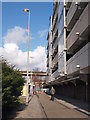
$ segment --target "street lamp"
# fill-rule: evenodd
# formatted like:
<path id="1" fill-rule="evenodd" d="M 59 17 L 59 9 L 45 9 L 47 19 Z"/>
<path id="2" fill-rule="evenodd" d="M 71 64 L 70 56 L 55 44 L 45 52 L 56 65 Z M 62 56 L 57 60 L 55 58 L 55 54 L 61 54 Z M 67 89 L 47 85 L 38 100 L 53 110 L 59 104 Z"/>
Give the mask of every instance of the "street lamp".
<path id="1" fill-rule="evenodd" d="M 29 78 L 28 74 L 29 68 L 29 41 L 30 37 L 29 36 L 30 24 L 30 9 L 24 9 L 24 12 L 28 12 L 29 13 L 28 20 L 28 43 L 27 56 L 27 82 L 26 87 L 27 85 L 26 90 L 26 103 L 28 103 L 29 99 L 28 100 L 29 96 L 29 84 L 28 86 Z"/>
<path id="2" fill-rule="evenodd" d="M 32 82 L 32 78 L 33 72 L 31 68 L 31 78 L 29 83 L 30 87 L 30 95 L 33 95 L 33 90 L 32 86 L 33 86 Z M 29 57 L 33 59 L 35 57 L 31 56 Z"/>

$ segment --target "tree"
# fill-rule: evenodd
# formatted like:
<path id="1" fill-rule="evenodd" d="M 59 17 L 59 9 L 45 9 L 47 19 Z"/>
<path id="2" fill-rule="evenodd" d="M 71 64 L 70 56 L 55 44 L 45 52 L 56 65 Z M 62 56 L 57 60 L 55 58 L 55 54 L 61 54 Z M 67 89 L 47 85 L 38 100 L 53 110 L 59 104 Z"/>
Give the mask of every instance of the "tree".
<path id="1" fill-rule="evenodd" d="M 8 65 L 4 60 L 2 63 L 2 104 L 3 106 L 7 106 L 11 105 L 11 103 L 15 102 L 21 94 L 21 91 L 24 84 L 24 79 L 20 73 L 20 72 L 16 70 L 15 71 L 13 67 Z"/>

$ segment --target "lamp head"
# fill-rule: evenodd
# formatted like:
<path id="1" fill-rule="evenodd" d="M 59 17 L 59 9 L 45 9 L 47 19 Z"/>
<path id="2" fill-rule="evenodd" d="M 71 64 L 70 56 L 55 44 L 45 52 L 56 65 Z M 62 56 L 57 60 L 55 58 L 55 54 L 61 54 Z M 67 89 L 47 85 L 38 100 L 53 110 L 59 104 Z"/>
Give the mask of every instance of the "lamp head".
<path id="1" fill-rule="evenodd" d="M 24 12 L 30 12 L 30 9 L 24 9 Z"/>
<path id="2" fill-rule="evenodd" d="M 80 65 L 76 65 L 76 68 L 80 68 Z"/>
<path id="3" fill-rule="evenodd" d="M 75 32 L 77 33 L 75 34 L 79 36 L 80 33 L 79 32 Z"/>

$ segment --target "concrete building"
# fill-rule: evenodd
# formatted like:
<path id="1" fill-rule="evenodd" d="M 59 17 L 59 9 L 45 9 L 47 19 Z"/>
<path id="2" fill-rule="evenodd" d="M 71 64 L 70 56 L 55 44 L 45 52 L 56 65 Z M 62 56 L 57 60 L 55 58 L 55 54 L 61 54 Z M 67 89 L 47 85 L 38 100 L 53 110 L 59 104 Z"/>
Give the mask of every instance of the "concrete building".
<path id="1" fill-rule="evenodd" d="M 58 2 L 54 2 L 53 8 L 54 14 L 53 12 L 53 16 L 50 16 L 49 26 L 49 30 L 47 38 L 48 43 L 47 41 L 47 71 L 48 75 L 47 73 L 48 77 L 48 82 L 50 83 L 54 81 L 56 76 L 57 76 L 58 72 L 58 7 L 57 9 L 58 5 Z"/>
<path id="2" fill-rule="evenodd" d="M 53 35 L 52 40 L 52 64 L 53 62 L 52 69 L 52 74 L 53 78 L 52 76 L 53 80 L 54 81 L 58 75 L 58 2 L 56 2 L 54 1 L 53 13 L 52 22 L 52 37 Z"/>
<path id="3" fill-rule="evenodd" d="M 57 1 L 59 2 L 54 2 L 53 8 L 52 27 L 52 52 L 52 75 L 53 81 L 49 82 L 48 85 L 54 85 L 57 92 L 57 94 L 63 95 L 69 97 L 75 98 L 77 99 L 81 99 L 85 101 L 88 101 L 88 97 L 89 91 L 88 92 L 89 83 L 88 79 L 90 72 L 90 64 L 89 59 L 90 41 L 90 25 L 89 20 L 90 6 L 90 2 L 65 2 L 61 2 L 61 0 Z"/>
<path id="4" fill-rule="evenodd" d="M 47 77 L 48 75 L 47 79 L 47 83 L 52 81 L 52 16 L 50 16 L 49 21 L 49 30 L 47 38 Z"/>

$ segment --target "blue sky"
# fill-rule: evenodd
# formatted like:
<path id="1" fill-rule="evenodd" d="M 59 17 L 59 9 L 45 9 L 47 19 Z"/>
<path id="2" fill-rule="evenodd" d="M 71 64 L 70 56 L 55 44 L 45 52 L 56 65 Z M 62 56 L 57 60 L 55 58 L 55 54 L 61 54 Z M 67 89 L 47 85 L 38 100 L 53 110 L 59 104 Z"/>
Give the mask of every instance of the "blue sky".
<path id="1" fill-rule="evenodd" d="M 53 3 L 51 2 L 2 2 L 2 33 L 3 41 L 2 43 L 3 47 L 0 47 L 0 55 L 3 55 L 6 60 L 11 64 L 17 65 L 16 66 L 16 68 L 18 68 L 22 70 L 26 70 L 27 68 L 27 56 L 28 30 L 28 13 L 26 13 L 23 11 L 25 7 L 26 8 L 30 9 L 30 38 L 29 59 L 29 70 L 37 68 L 42 71 L 46 71 L 46 60 L 47 62 L 46 54 L 47 40 L 47 36 L 49 28 L 49 18 L 52 14 L 53 10 Z"/>
<path id="2" fill-rule="evenodd" d="M 2 4 L 2 33 L 3 37 L 7 34 L 8 30 L 8 29 L 12 29 L 16 26 L 19 26 L 23 28 L 27 29 L 28 23 L 28 14 L 26 13 L 24 13 L 23 9 L 26 8 L 30 8 L 31 13 L 30 18 L 30 32 L 32 36 L 33 39 L 30 39 L 30 50 L 33 51 L 36 47 L 42 45 L 40 46 L 45 46 L 46 48 L 47 42 L 46 37 L 47 39 L 47 34 L 49 27 L 49 17 L 52 13 L 53 7 L 53 3 L 49 2 L 5 2 L 3 3 Z M 19 44 L 19 46 L 22 51 L 26 51 L 27 49 L 27 43 L 28 42 Z M 44 31 L 42 30 L 46 31 L 44 35 L 40 38 L 40 31 Z"/>

